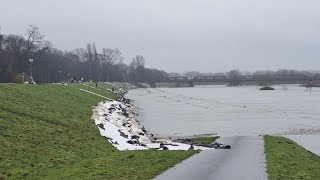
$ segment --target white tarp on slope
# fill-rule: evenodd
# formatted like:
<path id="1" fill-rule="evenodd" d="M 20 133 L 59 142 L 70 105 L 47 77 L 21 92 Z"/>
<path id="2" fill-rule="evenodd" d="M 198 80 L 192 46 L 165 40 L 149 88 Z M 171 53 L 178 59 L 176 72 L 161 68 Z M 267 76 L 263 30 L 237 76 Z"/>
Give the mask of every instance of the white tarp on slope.
<path id="1" fill-rule="evenodd" d="M 109 139 L 109 142 L 119 150 L 143 150 L 153 148 L 159 148 L 159 151 L 163 149 L 158 147 L 160 147 L 160 143 L 162 143 L 170 150 L 188 150 L 190 147 L 190 145 L 186 144 L 171 142 L 172 141 L 161 140 L 153 141 L 151 136 L 146 133 L 135 118 L 135 114 L 133 106 L 129 104 L 125 104 L 117 101 L 111 101 L 109 102 L 101 102 L 93 109 L 94 113 L 92 117 L 99 129 L 101 135 Z M 196 146 L 193 148 L 203 150 L 208 148 Z M 139 143 L 133 144 L 128 143 L 130 140 Z"/>

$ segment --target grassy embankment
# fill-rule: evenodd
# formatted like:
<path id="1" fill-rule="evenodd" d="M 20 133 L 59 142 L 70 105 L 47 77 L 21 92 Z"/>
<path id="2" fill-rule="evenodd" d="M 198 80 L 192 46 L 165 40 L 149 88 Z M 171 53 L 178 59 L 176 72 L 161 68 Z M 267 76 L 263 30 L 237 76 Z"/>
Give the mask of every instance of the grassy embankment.
<path id="1" fill-rule="evenodd" d="M 92 106 L 105 99 L 82 91 L 78 89 L 79 87 L 113 98 L 115 98 L 111 92 L 92 88 L 77 84 L 67 86 L 61 85 L 33 85 L 11 84 L 0 84 L 0 179 L 17 179 L 21 178 L 26 179 L 147 179 L 151 178 L 179 162 L 187 158 L 195 153 L 195 151 L 158 151 L 154 150 L 142 151 L 134 151 L 120 152 L 110 144 L 100 134 L 91 117 L 92 113 Z"/>
<path id="2" fill-rule="evenodd" d="M 195 143 L 197 143 L 210 144 L 216 141 L 219 137 L 220 136 L 215 136 L 211 137 L 197 137 L 191 138 L 191 141 Z"/>
<path id="3" fill-rule="evenodd" d="M 320 179 L 320 157 L 313 153 L 308 151 L 302 147 L 292 141 L 288 139 L 283 137 L 269 136 L 265 136 L 265 148 L 267 163 L 268 174 L 269 180 L 303 180 L 313 180 Z"/>

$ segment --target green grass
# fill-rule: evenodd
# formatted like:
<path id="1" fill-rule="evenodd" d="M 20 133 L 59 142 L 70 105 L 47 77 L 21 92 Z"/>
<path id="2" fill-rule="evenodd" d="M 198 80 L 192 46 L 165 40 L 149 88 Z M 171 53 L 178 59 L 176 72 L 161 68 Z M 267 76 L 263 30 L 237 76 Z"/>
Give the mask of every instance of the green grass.
<path id="1" fill-rule="evenodd" d="M 103 100 L 103 98 L 78 90 L 78 87 L 83 85 L 76 84 L 67 86 L 61 85 L 34 85 L 12 84 L 0 84 L 0 179 L 147 179 L 151 178 L 179 162 L 189 157 L 195 153 L 194 151 L 158 151 L 154 150 L 142 151 L 118 151 L 101 136 L 91 117 L 92 113 L 92 106 Z M 108 92 L 96 90 L 111 98 L 115 97 Z"/>
<path id="2" fill-rule="evenodd" d="M 267 162 L 267 166 L 268 176 L 269 180 L 313 180 L 320 179 L 320 157 L 313 153 L 308 151 L 302 147 L 292 141 L 288 139 L 283 137 L 269 136 L 265 136 L 265 149 Z"/>
<path id="3" fill-rule="evenodd" d="M 210 144 L 217 140 L 219 137 L 220 136 L 214 136 L 212 137 L 199 137 L 191 138 L 191 141 L 197 143 Z"/>
<path id="4" fill-rule="evenodd" d="M 90 91 L 94 93 L 102 95 L 106 97 L 108 97 L 112 99 L 116 98 L 115 97 L 115 96 L 111 91 L 107 90 L 107 88 L 106 87 L 110 88 L 108 87 L 110 86 L 103 86 L 99 84 L 97 89 L 96 87 L 95 89 L 95 85 L 91 84 L 85 85 L 78 83 L 71 83 L 73 84 L 69 84 L 68 86 L 73 87 L 78 89 L 82 89 Z M 90 87 L 87 86 L 89 85 Z"/>
<path id="5" fill-rule="evenodd" d="M 110 89 L 115 88 L 119 85 L 121 85 L 121 83 L 116 83 L 118 84 L 112 83 L 99 82 L 98 85 L 99 89 L 100 88 Z M 91 85 L 89 86 L 95 87 L 96 83 L 95 85 L 95 82 L 90 82 L 92 83 L 88 82 L 85 84 Z"/>

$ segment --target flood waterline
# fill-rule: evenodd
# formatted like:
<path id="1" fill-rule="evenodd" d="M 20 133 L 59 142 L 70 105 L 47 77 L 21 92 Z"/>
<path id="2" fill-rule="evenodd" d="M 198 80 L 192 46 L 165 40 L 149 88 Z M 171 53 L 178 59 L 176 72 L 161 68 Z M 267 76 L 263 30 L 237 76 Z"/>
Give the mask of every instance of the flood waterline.
<path id="1" fill-rule="evenodd" d="M 307 134 L 320 135 L 320 112 L 318 111 L 320 107 L 320 88 L 313 88 L 311 92 L 306 92 L 304 87 L 300 87 L 297 85 L 288 85 L 288 90 L 284 90 L 283 86 L 273 86 L 275 91 L 259 91 L 259 86 L 241 86 L 237 87 L 215 86 L 198 86 L 190 88 L 164 88 L 134 89 L 129 91 L 125 97 L 132 99 L 139 112 L 138 121 L 151 132 L 159 136 L 191 136 L 199 134 L 216 134 L 220 136 L 248 136 L 266 134 L 288 135 Z"/>

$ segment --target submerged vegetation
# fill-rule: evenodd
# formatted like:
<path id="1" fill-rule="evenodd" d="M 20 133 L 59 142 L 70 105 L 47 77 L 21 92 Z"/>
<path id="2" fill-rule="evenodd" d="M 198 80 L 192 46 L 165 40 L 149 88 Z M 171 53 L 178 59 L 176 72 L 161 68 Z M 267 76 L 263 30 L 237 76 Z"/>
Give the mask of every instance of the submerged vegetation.
<path id="1" fill-rule="evenodd" d="M 140 179 L 149 179 L 157 175 L 170 167 L 194 154 L 196 151 L 158 151 L 154 150 L 138 151 L 127 151 L 121 152 L 108 143 L 105 138 L 101 136 L 91 117 L 92 113 L 92 106 L 105 99 L 79 90 L 79 88 L 90 88 L 90 90 L 110 98 L 114 98 L 110 91 L 105 90 L 111 85 L 103 84 L 100 85 L 106 89 L 94 89 L 85 85 L 75 84 L 66 86 L 62 85 L 33 85 L 11 84 L 0 84 L 0 145 L 1 149 L 0 154 L 0 179 L 53 179 Z"/>
<path id="2" fill-rule="evenodd" d="M 319 179 L 320 175 L 320 157 L 312 152 L 308 151 L 301 146 L 286 138 L 282 137 L 269 136 L 265 136 L 265 146 L 266 158 L 267 162 L 268 176 L 270 180 L 288 180 L 297 179 L 312 180 Z"/>
<path id="3" fill-rule="evenodd" d="M 210 136 L 212 137 L 199 137 L 191 138 L 191 141 L 194 143 L 209 144 L 213 143 L 214 142 L 220 137 L 218 136 L 212 136 L 214 137 Z"/>
<path id="4" fill-rule="evenodd" d="M 272 87 L 266 86 L 259 89 L 260 90 L 276 90 Z"/>

